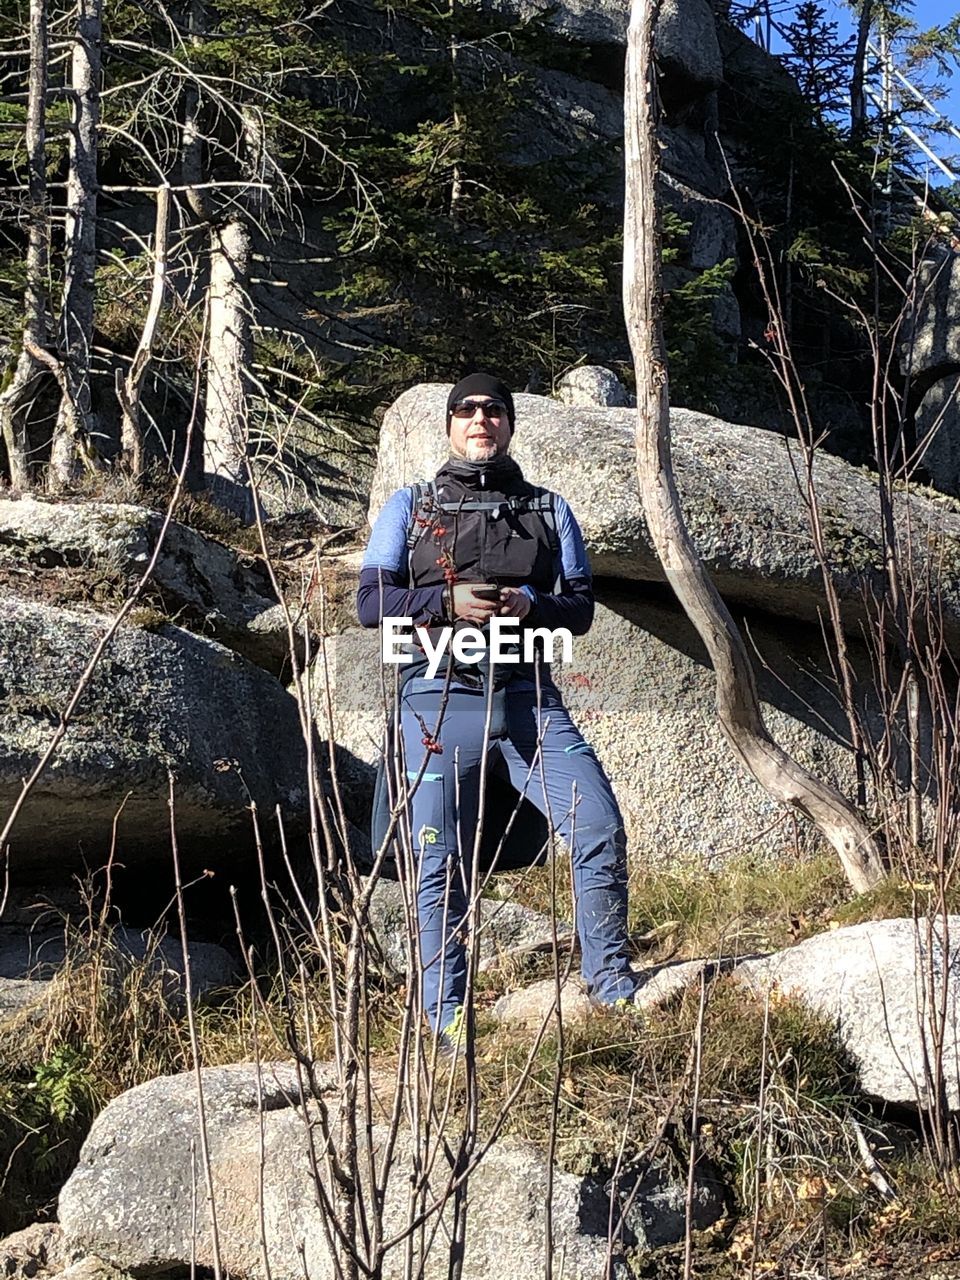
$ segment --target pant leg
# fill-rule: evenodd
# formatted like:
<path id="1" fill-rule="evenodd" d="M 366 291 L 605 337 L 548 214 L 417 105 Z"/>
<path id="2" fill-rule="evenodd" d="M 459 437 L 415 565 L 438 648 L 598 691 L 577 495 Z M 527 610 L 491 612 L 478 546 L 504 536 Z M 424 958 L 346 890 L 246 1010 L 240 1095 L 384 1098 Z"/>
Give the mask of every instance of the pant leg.
<path id="1" fill-rule="evenodd" d="M 410 823 L 417 876 L 416 893 L 424 1008 L 432 1027 L 446 1028 L 465 996 L 466 962 L 462 932 L 467 911 L 471 861 L 476 825 L 480 763 L 483 736 L 484 708 L 482 692 L 466 689 L 451 689 L 437 739 L 444 750 L 430 754 L 422 780 L 410 800 Z M 432 734 L 439 711 L 442 681 L 411 679 L 401 695 L 400 721 L 409 784 L 415 779 L 425 754 L 420 718 Z"/>
<path id="2" fill-rule="evenodd" d="M 609 781 L 592 748 L 585 741 L 555 690 L 542 690 L 539 729 L 535 692 L 510 692 L 507 697 L 509 736 L 499 744 L 514 786 L 521 789 L 535 755 L 540 737 L 546 793 L 542 784 L 539 761 L 534 768 L 525 794 L 543 813 L 551 812 L 554 828 L 571 849 L 577 928 L 582 950 L 582 972 L 588 991 L 604 1004 L 632 995 L 637 984 L 627 958 L 627 887 L 626 842 L 622 818 Z"/>

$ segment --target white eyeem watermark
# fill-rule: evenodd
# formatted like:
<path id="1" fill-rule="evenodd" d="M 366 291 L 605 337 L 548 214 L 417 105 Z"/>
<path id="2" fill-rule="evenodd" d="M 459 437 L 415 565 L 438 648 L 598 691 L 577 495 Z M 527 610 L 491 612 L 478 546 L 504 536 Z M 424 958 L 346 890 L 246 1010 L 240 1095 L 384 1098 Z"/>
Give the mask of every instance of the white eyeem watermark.
<path id="1" fill-rule="evenodd" d="M 413 627 L 412 618 L 389 616 L 383 618 L 381 634 L 381 654 L 383 663 L 408 664 L 414 660 L 411 632 L 428 660 L 426 678 L 435 678 L 448 649 L 455 660 L 466 665 L 480 663 L 486 654 L 492 664 L 532 663 L 536 660 L 538 639 L 543 644 L 543 661 L 554 662 L 556 646 L 560 646 L 560 662 L 571 663 L 573 659 L 573 637 L 569 628 L 531 628 L 519 636 L 520 618 L 494 616 L 490 620 L 487 634 L 475 627 L 454 628 L 451 624 L 440 628 Z"/>

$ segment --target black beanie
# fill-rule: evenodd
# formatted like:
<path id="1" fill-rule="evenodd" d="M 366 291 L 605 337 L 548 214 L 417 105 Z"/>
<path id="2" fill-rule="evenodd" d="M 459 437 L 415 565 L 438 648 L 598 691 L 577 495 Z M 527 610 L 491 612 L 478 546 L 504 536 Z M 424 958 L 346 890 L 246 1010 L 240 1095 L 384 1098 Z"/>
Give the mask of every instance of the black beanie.
<path id="1" fill-rule="evenodd" d="M 506 406 L 512 435 L 515 424 L 515 410 L 512 394 L 505 384 L 495 377 L 481 373 L 475 373 L 464 378 L 454 387 L 448 398 L 446 412 L 446 430 L 449 435 L 451 423 L 452 411 L 457 402 L 469 396 L 483 395 L 501 400 Z"/>

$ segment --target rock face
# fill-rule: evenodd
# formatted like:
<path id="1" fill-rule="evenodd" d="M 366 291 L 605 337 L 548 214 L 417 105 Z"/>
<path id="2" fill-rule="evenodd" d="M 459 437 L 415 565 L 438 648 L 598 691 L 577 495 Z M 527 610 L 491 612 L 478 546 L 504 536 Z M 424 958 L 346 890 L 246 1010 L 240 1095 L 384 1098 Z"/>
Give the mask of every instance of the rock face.
<path id="1" fill-rule="evenodd" d="M 661 8 L 655 34 L 656 53 L 666 75 L 679 74 L 701 93 L 718 87 L 724 80 L 724 70 L 714 14 L 707 0 L 668 0 Z"/>
<path id="2" fill-rule="evenodd" d="M 934 382 L 923 397 L 915 418 L 915 434 L 918 444 L 918 460 L 929 476 L 931 484 L 942 492 L 956 497 L 960 496 L 960 375 L 953 373 Z M 960 372 L 960 360 L 956 366 Z"/>
<path id="3" fill-rule="evenodd" d="M 49 502 L 27 497 L 0 500 L 0 578 L 22 589 L 28 585 L 40 597 L 54 593 L 64 599 L 62 570 L 73 571 L 75 579 L 92 575 L 118 595 L 117 604 L 142 575 L 157 544 L 163 520 L 158 513 L 132 504 Z M 264 568 L 243 562 L 235 551 L 175 521 L 167 529 L 145 599 L 157 604 L 171 619 L 242 654 L 256 664 L 279 672 L 287 661 L 287 637 L 281 611 Z"/>
<path id="4" fill-rule="evenodd" d="M 916 291 L 916 312 L 905 334 L 900 356 L 902 372 L 909 372 L 924 393 L 913 425 L 922 467 L 929 473 L 933 485 L 945 493 L 960 497 L 960 452 L 957 441 L 960 430 L 960 405 L 958 401 L 960 375 L 960 255 L 941 249 L 920 270 Z"/>
<path id="5" fill-rule="evenodd" d="M 736 763 L 716 719 L 714 678 L 700 640 L 657 582 L 661 570 L 649 542 L 634 473 L 634 414 L 628 409 L 567 407 L 541 397 L 519 395 L 513 453 L 529 477 L 571 498 L 592 559 L 598 603 L 593 629 L 574 643 L 574 663 L 556 675 L 568 707 L 610 774 L 626 822 L 632 856 L 644 860 L 719 863 L 731 855 L 782 850 L 794 839 L 787 817 Z M 675 465 L 687 522 L 705 563 L 758 652 L 754 667 L 766 722 L 776 740 L 806 767 L 854 795 L 848 732 L 819 625 L 812 625 L 823 610 L 822 577 L 808 527 L 808 514 L 796 473 L 796 444 L 774 435 L 677 409 L 672 414 Z M 864 615 L 863 592 L 883 582 L 878 490 L 874 478 L 835 457 L 819 456 L 816 466 L 821 522 L 850 637 L 850 655 L 865 690 L 874 684 L 866 649 L 856 640 Z M 370 772 L 383 738 L 384 708 L 377 635 L 351 628 L 328 641 L 328 668 L 334 688 L 333 734 L 354 799 L 370 794 Z M 397 487 L 432 475 L 446 457 L 442 426 L 446 387 L 413 388 L 385 416 L 370 518 Z M 918 570 L 939 560 L 940 590 L 948 641 L 960 644 L 960 516 L 952 506 L 915 493 L 908 504 Z M 868 727 L 877 728 L 875 707 L 861 709 Z M 362 803 L 350 815 L 362 825 Z"/>
<path id="6" fill-rule="evenodd" d="M 732 424 L 690 410 L 674 409 L 671 414 L 676 478 L 690 533 L 718 588 L 727 598 L 783 616 L 816 622 L 823 603 L 821 580 L 797 475 L 798 445 L 778 435 Z M 642 515 L 635 476 L 634 415 L 630 410 L 567 408 L 543 397 L 518 395 L 513 454 L 529 478 L 571 499 L 586 541 L 595 574 L 636 581 L 656 581 L 662 577 Z M 884 574 L 876 480 L 839 459 L 821 453 L 814 468 L 826 543 L 846 619 L 855 632 L 864 618 L 863 593 L 881 589 Z M 371 519 L 393 489 L 434 474 L 445 458 L 444 409 L 448 387 L 428 385 L 410 389 L 395 402 L 385 416 L 370 508 Z M 951 638 L 960 639 L 960 515 L 916 494 L 909 501 L 917 569 L 935 572 Z M 582 466 L 585 443 L 590 449 L 590 467 Z"/>
<path id="7" fill-rule="evenodd" d="M 293 815 L 304 807 L 304 755 L 296 703 L 277 681 L 230 650 L 171 625 L 155 634 L 128 625 L 119 630 L 100 662 L 57 753 L 26 802 L 13 833 L 11 871 L 20 880 L 35 872 L 79 864 L 78 843 L 93 866 L 106 858 L 116 814 L 119 850 L 169 865 L 168 768 L 176 777 L 176 821 L 182 861 L 193 871 L 209 864 L 209 859 L 251 847 L 248 806 L 251 794 L 265 811 L 277 804 Z M 100 616 L 5 597 L 0 605 L 0 807 L 6 812 L 53 735 L 60 714 L 108 620 Z"/>
<path id="8" fill-rule="evenodd" d="M 916 293 L 918 303 L 909 334 L 909 366 L 914 375 L 951 363 L 960 363 L 960 256 L 940 250 L 935 258 L 924 264 L 918 279 Z"/>
<path id="9" fill-rule="evenodd" d="M 630 857 L 640 863 L 691 863 L 720 866 L 728 857 L 753 852 L 767 856 L 792 847 L 793 827 L 786 812 L 777 807 L 735 761 L 716 719 L 714 677 L 699 639 L 677 606 L 653 589 L 631 593 L 624 587 L 600 582 L 594 624 L 587 636 L 574 639 L 574 665 L 555 674 L 566 704 L 610 776 L 626 824 Z M 767 617 L 749 616 L 750 636 L 763 658 L 755 664 L 765 720 L 779 742 L 819 776 L 831 779 L 850 795 L 854 782 L 843 717 L 829 685 L 829 669 L 817 629 L 794 623 L 787 629 Z M 333 691 L 334 715 L 332 735 L 340 748 L 341 773 L 351 795 L 351 818 L 360 825 L 368 820 L 373 766 L 381 748 L 383 721 L 379 633 L 355 628 L 327 640 L 327 664 Z M 851 654 L 867 677 L 870 665 L 851 641 Z"/>
<path id="10" fill-rule="evenodd" d="M 142 1276 L 188 1266 L 195 1255 L 198 1266 L 212 1266 L 213 1253 L 206 1209 L 200 1208 L 195 1239 L 191 1230 L 193 1196 L 205 1206 L 204 1175 L 191 1147 L 197 1140 L 196 1082 L 191 1075 L 160 1078 L 128 1092 L 108 1105 L 94 1123 L 76 1169 L 60 1195 L 59 1218 L 67 1245 L 76 1252 L 92 1253 Z M 308 1129 L 299 1106 L 295 1070 L 285 1064 L 263 1068 L 260 1110 L 255 1067 L 242 1065 L 204 1070 L 203 1090 L 222 1264 L 226 1272 L 256 1278 L 265 1276 L 263 1237 L 273 1280 L 333 1274 L 308 1153 Z M 503 1273 L 504 1259 L 510 1258 L 510 1280 L 532 1280 L 543 1275 L 545 1164 L 531 1147 L 504 1141 L 492 1147 L 469 1180 L 471 1204 L 462 1274 L 466 1280 L 484 1280 Z M 609 1200 L 597 1183 L 560 1172 L 554 1176 L 553 1217 L 556 1254 L 564 1257 L 564 1275 L 574 1280 L 593 1280 L 604 1273 Z M 402 1131 L 386 1196 L 385 1217 L 388 1236 L 404 1229 L 413 1157 L 411 1139 Z M 444 1231 L 439 1230 L 421 1273 L 429 1280 L 448 1275 L 449 1250 Z M 389 1280 L 404 1275 L 403 1247 L 388 1252 L 383 1275 Z M 440 1195 L 449 1178 L 449 1167 L 441 1153 L 431 1176 L 432 1193 Z M 318 1077 L 332 1115 L 337 1115 L 332 1073 L 320 1067 Z M 385 1130 L 374 1128 L 374 1146 L 380 1150 Z"/>
<path id="11" fill-rule="evenodd" d="M 745 961 L 735 972 L 759 994 L 775 986 L 779 992 L 795 995 L 836 1023 L 839 1035 L 858 1064 L 862 1092 L 888 1102 L 910 1106 L 926 1105 L 931 1098 L 924 1070 L 924 1054 L 933 1055 L 933 1020 L 942 999 L 946 1005 L 946 1028 L 943 1049 L 944 1082 L 949 1108 L 960 1109 L 960 1074 L 958 1070 L 958 984 L 960 980 L 960 917 L 950 916 L 947 948 L 941 920 L 928 940 L 925 921 L 902 919 L 869 922 L 823 934 L 763 959 Z"/>
<path id="12" fill-rule="evenodd" d="M 667 73 L 679 73 L 704 92 L 719 85 L 723 78 L 723 68 L 714 15 L 706 0 L 666 0 L 660 11 L 655 37 L 658 59 Z M 630 12 L 629 0 L 562 0 L 559 4 L 541 0 L 483 0 L 483 8 L 523 24 L 544 17 L 554 32 L 580 44 L 625 46 Z"/>

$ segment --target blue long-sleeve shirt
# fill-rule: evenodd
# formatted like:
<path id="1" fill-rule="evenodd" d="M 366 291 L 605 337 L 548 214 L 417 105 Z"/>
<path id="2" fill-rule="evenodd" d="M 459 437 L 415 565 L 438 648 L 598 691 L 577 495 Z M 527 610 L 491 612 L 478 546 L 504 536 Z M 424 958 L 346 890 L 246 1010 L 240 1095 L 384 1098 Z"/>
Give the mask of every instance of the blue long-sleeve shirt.
<path id="1" fill-rule="evenodd" d="M 362 562 L 357 601 L 359 620 L 364 627 L 376 627 L 384 617 L 410 617 L 416 626 L 445 620 L 444 585 L 411 589 L 409 585 L 407 534 L 412 514 L 413 495 L 409 487 L 394 492 L 378 515 Z M 566 628 L 574 635 L 586 634 L 593 620 L 594 602 L 591 571 L 580 528 L 569 506 L 561 496 L 554 495 L 554 509 L 559 547 L 555 557 L 554 574 L 559 589 L 548 594 L 525 584 L 522 589 L 531 599 L 531 609 L 524 621 L 528 624 L 551 629 Z"/>

